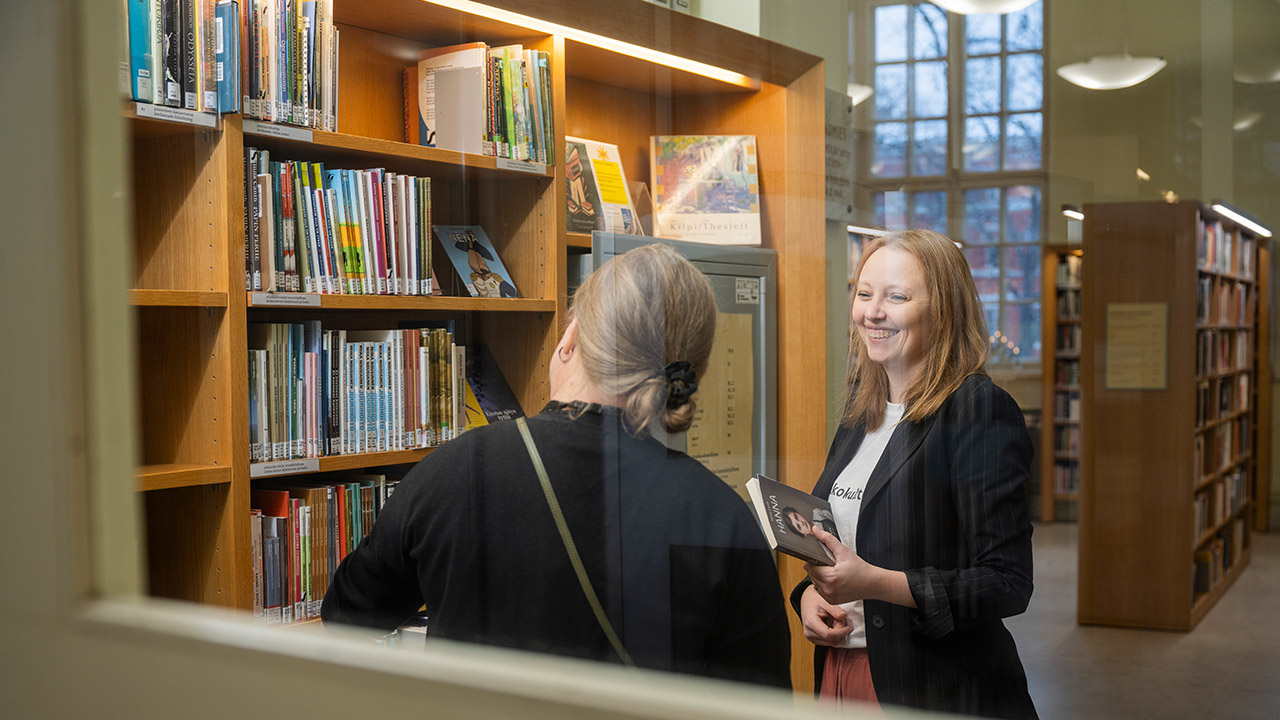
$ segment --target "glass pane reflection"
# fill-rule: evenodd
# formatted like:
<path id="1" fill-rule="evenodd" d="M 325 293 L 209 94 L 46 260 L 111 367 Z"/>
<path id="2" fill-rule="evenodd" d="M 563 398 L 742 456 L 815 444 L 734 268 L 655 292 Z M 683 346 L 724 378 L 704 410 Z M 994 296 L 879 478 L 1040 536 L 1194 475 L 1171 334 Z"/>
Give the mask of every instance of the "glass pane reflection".
<path id="1" fill-rule="evenodd" d="M 1040 255 L 1040 245 L 1023 245 L 1007 246 L 1004 251 L 1004 300 L 1010 301 L 1039 299 L 1040 295 L 1041 278 Z"/>
<path id="2" fill-rule="evenodd" d="M 1041 188 L 1037 186 L 1015 186 L 1006 189 L 1006 225 L 1005 229 L 1006 243 L 1039 243 L 1041 224 Z"/>
<path id="3" fill-rule="evenodd" d="M 920 59 L 944 57 L 947 53 L 948 21 L 946 12 L 931 4 L 925 3 L 915 6 L 914 23 L 914 59 Z"/>
<path id="4" fill-rule="evenodd" d="M 889 62 L 906 60 L 907 39 L 907 7 L 902 5 L 877 7 L 875 11 L 875 58 L 877 62 Z"/>
<path id="5" fill-rule="evenodd" d="M 875 104 L 878 119 L 900 119 L 906 117 L 907 107 L 907 67 L 904 63 L 877 66 L 875 73 Z"/>
<path id="6" fill-rule="evenodd" d="M 1000 143 L 999 118 L 995 116 L 966 118 L 963 151 L 964 170 L 972 172 L 989 172 L 998 170 L 1000 162 L 999 143 Z"/>
<path id="7" fill-rule="evenodd" d="M 881 123 L 876 126 L 874 154 L 871 171 L 875 176 L 895 177 L 904 175 L 906 168 L 906 123 Z"/>
<path id="8" fill-rule="evenodd" d="M 947 62 L 925 62 L 914 65 L 914 96 L 915 102 L 914 117 L 940 117 L 946 115 L 948 102 Z"/>
<path id="9" fill-rule="evenodd" d="M 993 349 L 991 360 L 1018 363 L 1039 362 L 1041 354 L 1040 323 L 1041 310 L 1039 301 L 1030 303 L 1008 304 L 1004 305 L 1004 318 L 1000 328 L 1004 341 L 996 344 Z"/>
<path id="10" fill-rule="evenodd" d="M 1043 63 L 1042 56 L 1038 54 L 1018 54 L 1008 56 L 1008 78 L 1007 89 L 1008 95 L 1007 106 L 1010 111 L 1038 110 L 1041 106 L 1043 98 Z"/>
<path id="11" fill-rule="evenodd" d="M 969 15 L 965 17 L 966 39 L 966 51 L 971 55 L 991 54 L 1000 52 L 1001 46 L 1001 22 L 1002 16 L 993 14 Z"/>
<path id="12" fill-rule="evenodd" d="M 947 230 L 947 193 L 943 191 L 936 191 L 932 192 L 918 192 L 913 195 L 912 202 L 911 227 L 929 229 L 945 234 Z"/>
<path id="13" fill-rule="evenodd" d="M 1041 168 L 1042 115 L 1038 112 L 1010 115 L 1006 125 L 1005 170 L 1024 170 Z"/>
<path id="14" fill-rule="evenodd" d="M 1035 2 L 1024 9 L 1006 16 L 1008 33 L 1007 43 L 1008 49 L 1012 51 L 1025 50 L 1040 50 L 1043 46 L 1043 2 Z"/>
<path id="15" fill-rule="evenodd" d="M 999 243 L 1000 234 L 1000 198 L 1001 190 L 997 188 L 984 188 L 964 191 L 964 242 L 969 245 L 982 245 Z"/>
<path id="16" fill-rule="evenodd" d="M 913 124 L 914 139 L 912 145 L 912 173 L 918 175 L 940 175 L 946 171 L 947 139 L 947 122 L 944 120 L 919 121 Z"/>
<path id="17" fill-rule="evenodd" d="M 985 303 L 991 302 L 997 308 L 1000 295 L 1000 284 L 999 250 L 995 247 L 966 247 L 963 252 L 970 267 L 981 300 Z M 996 327 L 993 323 L 990 327 Z"/>
<path id="18" fill-rule="evenodd" d="M 1000 111 L 1001 82 L 1000 57 L 988 57 L 968 60 L 965 65 L 966 113 L 973 114 L 994 113 Z"/>

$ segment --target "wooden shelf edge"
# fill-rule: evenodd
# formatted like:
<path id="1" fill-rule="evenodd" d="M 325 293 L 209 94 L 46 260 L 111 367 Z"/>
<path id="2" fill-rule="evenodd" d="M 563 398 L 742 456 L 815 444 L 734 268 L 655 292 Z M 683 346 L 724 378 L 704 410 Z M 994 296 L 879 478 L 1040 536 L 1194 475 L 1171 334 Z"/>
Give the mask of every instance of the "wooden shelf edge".
<path id="1" fill-rule="evenodd" d="M 416 449 L 332 456 L 316 458 L 301 458 L 284 461 L 273 461 L 269 463 L 255 463 L 250 466 L 251 478 L 255 480 L 328 472 L 362 469 L 387 465 L 417 463 L 435 448 L 418 448 Z M 261 465 L 277 464 L 290 465 L 289 470 L 257 474 L 256 470 L 261 470 Z"/>
<path id="2" fill-rule="evenodd" d="M 222 484 L 231 482 L 231 471 L 229 467 L 210 465 L 168 464 L 139 466 L 135 473 L 137 491 L 149 491 L 208 485 Z"/>
<path id="3" fill-rule="evenodd" d="M 515 312 L 553 312 L 556 308 L 555 300 L 520 298 L 478 298 L 443 296 L 363 295 L 326 295 L 299 293 L 281 293 L 280 296 L 296 302 L 253 302 L 253 293 L 248 296 L 248 308 L 311 308 L 365 310 L 425 310 Z"/>
<path id="4" fill-rule="evenodd" d="M 592 247 L 592 238 L 591 234 L 585 233 L 580 233 L 570 232 L 566 234 L 566 246 L 570 248 L 580 248 L 590 250 Z"/>
<path id="5" fill-rule="evenodd" d="M 526 162 L 418 145 L 392 140 L 381 139 L 255 120 L 249 121 L 270 128 L 273 132 L 258 132 L 252 124 L 245 130 L 246 144 L 291 148 L 304 153 L 308 148 L 320 154 L 336 151 L 340 153 L 365 155 L 371 158 L 409 160 L 513 177 L 553 178 L 555 173 L 555 164 Z"/>
<path id="6" fill-rule="evenodd" d="M 213 292 L 151 289 L 130 289 L 130 304 L 136 307 L 227 307 L 228 301 L 228 295 L 224 292 Z"/>

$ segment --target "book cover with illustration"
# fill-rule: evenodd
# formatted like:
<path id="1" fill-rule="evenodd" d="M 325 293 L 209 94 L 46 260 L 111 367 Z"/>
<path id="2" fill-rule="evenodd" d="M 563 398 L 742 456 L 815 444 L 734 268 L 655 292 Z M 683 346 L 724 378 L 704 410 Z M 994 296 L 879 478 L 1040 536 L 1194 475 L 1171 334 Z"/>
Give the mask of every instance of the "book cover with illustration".
<path id="1" fill-rule="evenodd" d="M 746 135 L 672 135 L 651 137 L 651 188 L 655 212 L 655 234 L 666 238 L 725 245 L 761 245 L 760 202 L 755 136 Z"/>
<path id="2" fill-rule="evenodd" d="M 476 225 L 463 226 L 441 225 L 433 228 L 438 239 L 470 297 L 503 298 L 518 298 L 519 294 L 493 245 L 481 227 Z"/>
<path id="3" fill-rule="evenodd" d="M 589 233 L 596 230 L 636 235 L 641 232 L 617 146 L 581 138 L 566 136 L 566 183 L 567 225 L 570 232 Z"/>
<path id="4" fill-rule="evenodd" d="M 483 344 L 476 344 L 468 348 L 466 362 L 466 430 L 499 421 L 516 419 L 524 415 L 521 405 L 507 382 L 489 348 Z"/>
<path id="5" fill-rule="evenodd" d="M 834 565 L 834 558 L 825 545 L 811 534 L 815 525 L 833 534 L 837 534 L 833 515 L 829 503 L 825 500 L 762 475 L 756 475 L 746 482 L 746 487 L 766 538 L 772 548 L 815 565 Z"/>

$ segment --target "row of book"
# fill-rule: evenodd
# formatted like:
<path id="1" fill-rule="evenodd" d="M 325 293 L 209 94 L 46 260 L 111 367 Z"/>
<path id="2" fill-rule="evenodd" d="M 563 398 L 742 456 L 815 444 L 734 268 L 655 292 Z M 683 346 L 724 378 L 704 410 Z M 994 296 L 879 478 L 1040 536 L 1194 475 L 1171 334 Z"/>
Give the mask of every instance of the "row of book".
<path id="1" fill-rule="evenodd" d="M 1065 460 L 1061 460 L 1054 463 L 1053 470 L 1053 484 L 1054 492 L 1060 494 L 1070 494 L 1078 492 L 1080 470 L 1078 462 Z"/>
<path id="2" fill-rule="evenodd" d="M 1250 368 L 1252 353 L 1252 334 L 1246 330 L 1229 330 L 1207 329 L 1199 332 L 1197 338 L 1196 373 L 1199 376 L 1247 370 Z"/>
<path id="3" fill-rule="evenodd" d="M 1064 325 L 1056 327 L 1055 336 L 1055 347 L 1057 352 L 1062 353 L 1080 353 L 1082 342 L 1082 329 L 1080 325 Z"/>
<path id="4" fill-rule="evenodd" d="M 1080 420 L 1081 398 L 1078 390 L 1055 391 L 1053 414 L 1054 420 L 1076 421 Z"/>
<path id="5" fill-rule="evenodd" d="M 139 102 L 209 113 L 239 112 L 240 0 L 124 0 L 127 28 L 120 52 L 121 92 Z"/>
<path id="6" fill-rule="evenodd" d="M 1059 386 L 1078 386 L 1080 382 L 1080 361 L 1077 359 L 1066 359 L 1055 361 L 1055 384 Z"/>
<path id="7" fill-rule="evenodd" d="M 1197 265 L 1201 270 L 1228 275 L 1248 280 L 1254 278 L 1254 269 L 1256 249 L 1256 241 L 1233 228 L 1229 228 L 1219 221 L 1207 219 L 1202 216 L 1197 219 Z"/>
<path id="8" fill-rule="evenodd" d="M 1197 551 L 1193 557 L 1193 595 L 1207 593 L 1225 577 L 1226 573 L 1234 563 L 1244 552 L 1247 535 L 1244 519 L 1236 518 L 1202 549 Z"/>
<path id="9" fill-rule="evenodd" d="M 1238 512 L 1248 500 L 1248 476 L 1242 468 L 1235 468 L 1229 473 L 1213 482 L 1195 496 L 1196 538 L 1200 538 Z"/>
<path id="10" fill-rule="evenodd" d="M 1246 283 L 1206 275 L 1199 278 L 1197 288 L 1196 321 L 1202 325 L 1223 325 L 1228 326 L 1248 324 L 1253 316 L 1253 308 L 1254 294 Z"/>
<path id="11" fill-rule="evenodd" d="M 405 140 L 410 143 L 502 158 L 551 164 L 555 163 L 552 83 L 549 52 L 524 48 L 521 44 L 490 47 L 482 41 L 423 50 L 419 55 L 417 64 L 405 69 Z"/>
<path id="12" fill-rule="evenodd" d="M 1059 288 L 1057 290 L 1057 320 L 1062 321 L 1079 321 L 1081 317 L 1081 294 L 1078 288 Z"/>
<path id="13" fill-rule="evenodd" d="M 1228 422 L 1221 423 L 1208 430 L 1197 433 L 1193 444 L 1194 466 L 1200 473 L 1193 479 L 1197 484 L 1204 479 L 1230 469 L 1234 465 L 1247 457 L 1253 447 L 1250 417 L 1242 414 Z"/>
<path id="14" fill-rule="evenodd" d="M 427 447 L 448 441 L 466 428 L 466 404 L 469 391 L 465 378 L 466 350 L 446 327 L 387 330 L 325 330 L 317 320 L 298 323 L 250 323 L 249 328 L 249 402 L 251 463 Z"/>
<path id="15" fill-rule="evenodd" d="M 269 150 L 247 147 L 245 151 L 245 288 L 252 291 L 351 294 L 425 295 L 432 294 L 431 179 L 377 169 L 326 169 L 323 163 L 272 159 Z"/>
<path id="16" fill-rule="evenodd" d="M 1063 257 L 1061 262 L 1057 265 L 1055 274 L 1056 284 L 1059 288 L 1066 287 L 1078 288 L 1081 283 L 1081 277 L 1082 259 L 1081 255 L 1069 254 Z"/>
<path id="17" fill-rule="evenodd" d="M 1200 380 L 1197 385 L 1196 421 L 1198 425 L 1228 417 L 1250 409 L 1250 377 L 1247 373 L 1233 376 Z"/>
<path id="18" fill-rule="evenodd" d="M 268 624 L 287 624 L 319 617 L 323 599 L 338 565 L 370 532 L 387 499 L 391 496 L 400 479 L 376 474 L 335 474 L 325 476 L 303 477 L 280 483 L 261 482 L 251 491 L 250 512 L 254 618 Z"/>
<path id="19" fill-rule="evenodd" d="M 1078 456 L 1080 452 L 1081 435 L 1080 426 L 1058 426 L 1054 428 L 1054 453 L 1060 455 Z"/>
<path id="20" fill-rule="evenodd" d="M 335 131 L 337 126 L 339 30 L 334 25 L 333 0 L 239 0 L 243 5 L 239 18 L 244 47 L 238 68 L 243 94 L 244 115 L 248 118 Z"/>

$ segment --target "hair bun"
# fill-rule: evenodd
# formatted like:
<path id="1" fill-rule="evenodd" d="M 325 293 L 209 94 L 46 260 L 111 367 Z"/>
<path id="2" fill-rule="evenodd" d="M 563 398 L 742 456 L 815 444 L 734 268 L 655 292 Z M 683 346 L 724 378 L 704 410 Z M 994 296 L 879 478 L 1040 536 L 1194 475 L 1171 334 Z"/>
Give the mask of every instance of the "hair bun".
<path id="1" fill-rule="evenodd" d="M 688 361 L 675 361 L 668 364 L 664 369 L 668 394 L 666 404 L 667 409 L 675 409 L 688 403 L 693 393 L 697 390 L 696 373 Z"/>

